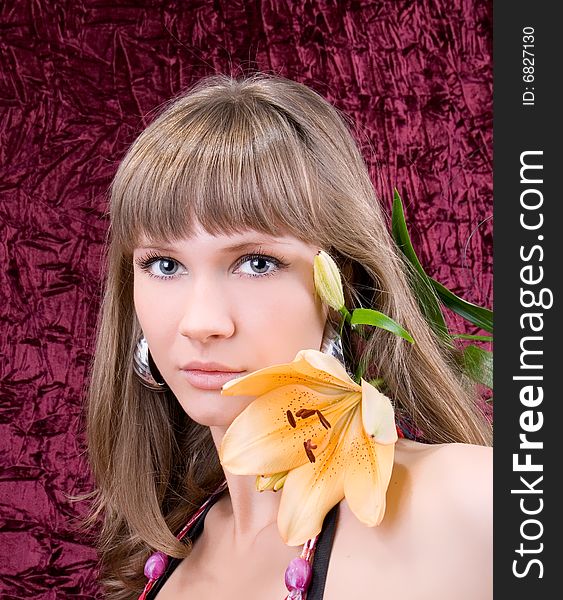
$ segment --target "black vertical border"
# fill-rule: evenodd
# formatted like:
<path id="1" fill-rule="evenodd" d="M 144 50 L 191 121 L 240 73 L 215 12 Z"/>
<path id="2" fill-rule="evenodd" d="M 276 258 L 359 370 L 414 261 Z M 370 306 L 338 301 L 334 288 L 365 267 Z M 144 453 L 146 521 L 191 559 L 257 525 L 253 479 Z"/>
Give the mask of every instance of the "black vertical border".
<path id="1" fill-rule="evenodd" d="M 555 15 L 556 4 L 545 1 L 498 0 L 493 4 L 494 134 L 494 311 L 495 315 L 494 380 L 494 598 L 529 599 L 561 596 L 563 500 L 560 490 L 563 486 L 563 391 L 560 382 L 563 377 L 563 361 L 561 316 L 563 265 L 563 229 L 557 213 L 563 213 L 563 156 L 562 99 L 556 89 L 561 87 L 563 24 Z M 552 290 L 553 306 L 524 308 L 520 296 L 522 288 L 536 291 L 538 302 L 541 288 Z M 525 27 L 533 28 L 533 47 L 526 48 L 534 57 L 534 80 L 525 82 L 524 61 L 524 43 Z M 535 172 L 542 183 L 521 183 L 521 154 L 527 151 L 542 151 L 542 155 L 529 155 L 525 162 L 544 165 L 542 170 L 527 170 L 529 180 Z M 519 398 L 524 385 L 542 386 L 544 399 L 535 407 L 525 406 Z M 537 427 L 543 417 L 543 422 L 537 432 L 527 434 L 528 439 L 544 443 L 542 449 L 519 449 L 522 424 Z M 542 368 L 520 369 L 522 338 L 531 334 L 542 339 L 524 342 L 525 349 L 541 350 L 542 354 L 528 355 L 527 364 L 537 363 Z M 518 462 L 525 463 L 527 454 L 531 455 L 530 462 L 542 466 L 542 471 L 515 472 L 513 464 L 514 454 L 519 454 Z M 533 333 L 526 318 L 523 327 L 520 321 L 525 312 L 542 313 L 533 323 L 544 328 Z M 538 230 L 526 230 L 519 221 L 523 212 L 529 224 L 538 223 L 542 213 L 543 225 Z M 521 281 L 521 268 L 532 264 L 523 277 L 542 278 L 541 282 L 530 286 Z M 531 210 L 521 207 L 521 195 L 526 188 L 538 190 L 524 193 L 524 203 L 543 202 L 540 208 Z M 513 379 L 531 374 L 543 377 L 535 382 Z M 528 489 L 519 476 L 527 480 L 533 491 L 522 493 L 510 491 Z M 532 95 L 522 96 L 526 91 L 534 93 L 533 105 L 523 105 Z M 527 511 L 541 510 L 535 515 L 523 513 L 521 502 Z M 549 304 L 549 294 L 544 292 L 545 305 Z M 533 246 L 542 247 L 531 254 Z M 539 398 L 537 386 L 534 395 Z"/>

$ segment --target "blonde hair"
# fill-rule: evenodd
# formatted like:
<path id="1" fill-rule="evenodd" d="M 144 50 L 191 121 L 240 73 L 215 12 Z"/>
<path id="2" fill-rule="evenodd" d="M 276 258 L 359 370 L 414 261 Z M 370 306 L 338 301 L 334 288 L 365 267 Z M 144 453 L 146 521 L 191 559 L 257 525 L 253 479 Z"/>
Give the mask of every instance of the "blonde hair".
<path id="1" fill-rule="evenodd" d="M 451 358 L 451 350 L 440 343 L 421 314 L 409 283 L 407 269 L 393 242 L 363 160 L 343 116 L 323 98 L 305 85 L 276 76 L 256 74 L 238 80 L 224 75 L 207 77 L 166 105 L 159 116 L 136 138 L 120 165 L 111 187 L 108 268 L 89 389 L 87 430 L 90 459 L 97 486 L 90 522 L 104 516 L 99 542 L 104 583 L 110 598 L 134 598 L 144 586 L 143 563 L 154 548 L 176 557 L 186 556 L 190 549 L 177 541 L 173 535 L 224 477 L 208 428 L 191 421 L 170 391 L 162 395 L 143 388 L 132 373 L 133 348 L 141 333 L 134 311 L 132 253 L 142 234 L 154 240 L 174 240 L 190 236 L 197 221 L 211 234 L 238 232 L 249 228 L 275 235 L 286 233 L 323 248 L 337 260 L 344 276 L 347 306 L 373 307 L 391 316 L 414 336 L 415 346 L 389 333 L 378 329 L 361 350 L 374 374 L 383 378 L 398 411 L 432 443 L 450 442 L 491 443 L 491 427 L 476 405 L 476 391 Z M 352 360 L 360 360 L 358 348 Z"/>

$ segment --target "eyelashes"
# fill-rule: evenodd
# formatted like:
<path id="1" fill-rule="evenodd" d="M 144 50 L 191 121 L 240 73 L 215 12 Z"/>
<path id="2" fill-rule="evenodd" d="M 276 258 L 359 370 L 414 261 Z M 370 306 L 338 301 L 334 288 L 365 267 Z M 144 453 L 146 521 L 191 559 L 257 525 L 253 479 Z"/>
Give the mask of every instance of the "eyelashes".
<path id="1" fill-rule="evenodd" d="M 237 260 L 234 267 L 237 269 L 244 264 L 250 261 L 265 261 L 274 265 L 275 268 L 263 273 L 244 273 L 240 276 L 253 278 L 273 276 L 281 270 L 286 268 L 290 265 L 285 261 L 284 257 L 277 257 L 257 252 L 244 255 Z M 182 265 L 179 261 L 170 257 L 164 256 L 153 251 L 142 257 L 135 259 L 135 263 L 139 268 L 150 276 L 162 280 L 175 279 L 181 276 L 181 273 L 172 273 L 168 275 L 158 275 L 152 272 L 151 268 L 153 264 L 163 261 L 167 261 L 175 265 Z"/>

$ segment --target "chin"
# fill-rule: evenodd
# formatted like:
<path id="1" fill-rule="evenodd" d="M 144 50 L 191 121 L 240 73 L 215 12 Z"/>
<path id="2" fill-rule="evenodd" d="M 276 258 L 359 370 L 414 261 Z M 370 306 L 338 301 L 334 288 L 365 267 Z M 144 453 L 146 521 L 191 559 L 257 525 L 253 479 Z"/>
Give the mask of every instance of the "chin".
<path id="1" fill-rule="evenodd" d="M 175 395 L 186 414 L 194 421 L 203 426 L 228 428 L 236 417 L 254 400 L 254 397 L 245 396 L 233 397 L 222 396 L 219 390 L 210 390 L 206 391 L 198 390 L 190 394 Z"/>

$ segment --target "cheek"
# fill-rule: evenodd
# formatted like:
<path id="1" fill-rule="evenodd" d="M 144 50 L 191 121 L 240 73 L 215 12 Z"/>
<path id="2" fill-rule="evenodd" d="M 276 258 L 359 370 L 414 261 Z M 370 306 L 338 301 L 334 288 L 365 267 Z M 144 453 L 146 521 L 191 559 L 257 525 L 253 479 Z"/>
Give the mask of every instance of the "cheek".
<path id="1" fill-rule="evenodd" d="M 256 358 L 265 365 L 292 361 L 299 350 L 306 348 L 319 349 L 326 316 L 326 310 L 315 295 L 312 286 L 310 289 L 301 281 L 288 280 L 270 288 L 267 292 L 254 295 L 251 302 L 247 302 L 247 309 L 244 314 L 243 320 L 248 338 L 257 352 Z"/>

